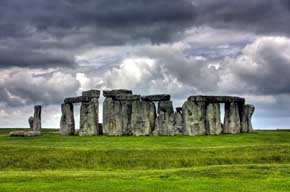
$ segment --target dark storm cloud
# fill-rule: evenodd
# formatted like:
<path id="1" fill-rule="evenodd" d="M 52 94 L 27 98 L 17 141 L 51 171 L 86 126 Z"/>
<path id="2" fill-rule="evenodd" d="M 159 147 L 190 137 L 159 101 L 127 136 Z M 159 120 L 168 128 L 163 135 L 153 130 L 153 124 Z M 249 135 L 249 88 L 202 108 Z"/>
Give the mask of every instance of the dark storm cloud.
<path id="1" fill-rule="evenodd" d="M 253 31 L 262 34 L 275 34 L 290 35 L 290 27 L 288 23 L 290 19 L 290 0 L 194 0 L 197 7 L 198 15 L 197 24 L 206 24 L 214 27 L 235 29 Z"/>

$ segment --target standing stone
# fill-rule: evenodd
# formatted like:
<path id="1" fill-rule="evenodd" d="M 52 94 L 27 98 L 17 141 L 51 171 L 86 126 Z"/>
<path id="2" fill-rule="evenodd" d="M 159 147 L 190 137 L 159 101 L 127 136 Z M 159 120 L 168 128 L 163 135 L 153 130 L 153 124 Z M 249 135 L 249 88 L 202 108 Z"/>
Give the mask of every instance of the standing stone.
<path id="1" fill-rule="evenodd" d="M 95 103 L 92 101 L 88 102 L 82 102 L 80 110 L 80 124 L 79 135 L 82 136 L 88 136 L 97 135 L 97 132 L 98 124 L 96 121 L 96 114 Z"/>
<path id="2" fill-rule="evenodd" d="M 34 105 L 34 114 L 33 127 L 33 131 L 40 131 L 41 129 L 41 107 L 40 105 L 36 105 L 35 107 Z"/>
<path id="3" fill-rule="evenodd" d="M 224 128 L 223 133 L 236 134 L 241 132 L 241 120 L 240 115 L 239 104 L 236 102 L 232 102 L 228 103 L 225 103 L 225 107 L 224 124 Z"/>
<path id="4" fill-rule="evenodd" d="M 154 129 L 156 116 L 156 110 L 155 106 L 153 102 L 145 101 L 133 101 L 132 104 L 131 122 L 131 126 L 132 134 L 135 136 L 146 136 L 151 134 Z"/>
<path id="5" fill-rule="evenodd" d="M 33 123 L 34 119 L 31 115 L 28 119 L 29 126 L 32 130 L 33 127 Z"/>
<path id="6" fill-rule="evenodd" d="M 244 105 L 244 107 L 242 119 L 242 127 L 241 129 L 242 133 L 249 133 L 253 132 L 252 121 L 252 116 L 255 110 L 255 107 L 252 105 Z"/>
<path id="7" fill-rule="evenodd" d="M 62 114 L 61 118 L 60 127 L 60 134 L 64 136 L 73 135 L 74 135 L 75 131 L 75 127 L 74 116 L 73 104 L 72 103 L 68 103 L 66 104 L 62 104 L 61 107 Z"/>
<path id="8" fill-rule="evenodd" d="M 171 114 L 170 118 L 170 122 L 169 129 L 170 130 L 169 135 L 172 136 L 179 135 L 183 135 L 184 131 L 183 126 L 184 122 L 183 121 L 182 112 L 179 107 L 179 109 L 175 112 L 176 113 Z"/>
<path id="9" fill-rule="evenodd" d="M 189 100 L 183 104 L 182 110 L 183 108 L 182 115 L 183 113 L 184 127 L 184 134 L 187 135 L 193 136 L 196 135 L 205 135 L 206 133 L 206 103 L 204 102 L 197 102 Z"/>
<path id="10" fill-rule="evenodd" d="M 123 134 L 122 125 L 122 111 L 121 102 L 113 99 L 114 98 L 108 97 L 106 98 L 105 99 L 103 105 L 103 133 L 104 135 L 115 136 L 120 136 Z"/>
<path id="11" fill-rule="evenodd" d="M 209 103 L 207 106 L 207 125 L 208 131 L 207 129 L 207 134 L 212 135 L 217 135 L 221 134 L 222 130 L 221 124 L 220 113 L 220 104 L 218 103 Z"/>
<path id="12" fill-rule="evenodd" d="M 172 134 L 171 132 L 173 131 L 172 128 L 172 122 L 170 118 L 170 116 L 174 113 L 172 101 L 159 101 L 158 104 L 158 116 L 156 120 L 156 124 L 154 132 L 154 135 L 159 135 L 168 136 Z"/>

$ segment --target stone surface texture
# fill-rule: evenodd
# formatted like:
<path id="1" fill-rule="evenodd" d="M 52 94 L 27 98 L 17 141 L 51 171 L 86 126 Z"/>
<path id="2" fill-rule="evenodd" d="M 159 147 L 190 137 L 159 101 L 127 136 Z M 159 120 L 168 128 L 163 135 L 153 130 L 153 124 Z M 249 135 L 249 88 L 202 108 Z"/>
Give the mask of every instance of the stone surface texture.
<path id="1" fill-rule="evenodd" d="M 89 136 L 96 135 L 98 134 L 97 129 L 98 131 L 98 124 L 96 120 L 97 118 L 96 110 L 98 110 L 95 107 L 95 103 L 92 101 L 88 102 L 82 102 L 80 110 L 80 124 L 79 135 L 82 136 Z"/>
<path id="2" fill-rule="evenodd" d="M 33 127 L 33 131 L 40 131 L 42 127 L 41 124 L 41 111 L 42 107 L 40 105 L 36 105 L 35 107 L 34 105 L 34 114 Z"/>
<path id="3" fill-rule="evenodd" d="M 255 110 L 255 107 L 252 105 L 244 105 L 244 107 L 242 119 L 242 126 L 241 124 L 242 128 L 241 129 L 242 133 L 249 133 L 253 132 L 252 121 L 252 116 Z"/>
<path id="4" fill-rule="evenodd" d="M 62 104 L 61 107 L 62 114 L 61 118 L 60 127 L 60 134 L 64 136 L 73 135 L 74 135 L 75 131 L 74 111 L 73 105 L 72 103 L 68 103 L 66 104 Z"/>
<path id="5" fill-rule="evenodd" d="M 41 132 L 39 131 L 12 131 L 14 132 L 10 132 L 9 135 L 11 137 L 31 137 L 40 136 L 41 134 Z"/>
<path id="6" fill-rule="evenodd" d="M 206 110 L 207 120 L 207 134 L 210 135 L 217 135 L 221 134 L 222 130 L 220 108 L 220 104 L 218 103 L 209 103 L 207 106 L 207 112 Z"/>
<path id="7" fill-rule="evenodd" d="M 28 119 L 29 126 L 32 130 L 33 127 L 33 123 L 34 119 L 31 115 Z"/>
<path id="8" fill-rule="evenodd" d="M 224 126 L 223 133 L 232 134 L 237 134 L 241 132 L 241 122 L 239 104 L 236 102 L 231 102 L 229 103 L 225 103 L 225 109 L 224 122 Z"/>

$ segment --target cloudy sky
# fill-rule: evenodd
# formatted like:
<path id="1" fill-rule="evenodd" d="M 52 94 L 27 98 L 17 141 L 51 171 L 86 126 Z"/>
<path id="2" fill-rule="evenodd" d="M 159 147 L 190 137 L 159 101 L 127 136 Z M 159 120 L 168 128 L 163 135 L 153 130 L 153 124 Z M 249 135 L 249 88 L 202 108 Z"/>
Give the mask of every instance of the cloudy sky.
<path id="1" fill-rule="evenodd" d="M 131 89 L 136 93 L 142 94 L 167 93 L 172 95 L 175 105 L 180 107 L 188 96 L 198 94 L 227 95 L 236 95 L 245 97 L 248 102 L 256 106 L 254 124 L 256 128 L 290 128 L 290 0 L 120 0 L 0 0 L 0 127 L 28 127 L 27 119 L 33 112 L 33 104 L 43 104 L 43 127 L 58 127 L 60 118 L 60 105 L 65 97 L 79 95 L 81 91 L 94 88 L 101 89 L 126 88 Z"/>

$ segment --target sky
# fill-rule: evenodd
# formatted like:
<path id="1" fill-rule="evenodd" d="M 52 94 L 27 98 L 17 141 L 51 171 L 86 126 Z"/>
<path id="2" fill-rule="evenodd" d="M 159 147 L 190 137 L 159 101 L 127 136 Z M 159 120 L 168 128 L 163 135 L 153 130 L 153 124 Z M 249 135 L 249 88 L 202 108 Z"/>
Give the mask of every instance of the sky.
<path id="1" fill-rule="evenodd" d="M 40 103 L 43 107 L 42 116 L 42 127 L 59 127 L 60 115 L 60 105 L 66 97 L 80 95 L 82 91 L 92 89 L 107 89 L 124 88 L 133 90 L 137 94 L 145 95 L 162 93 L 171 94 L 175 107 L 181 106 L 189 95 L 234 95 L 246 98 L 247 103 L 256 105 L 256 110 L 253 118 L 254 128 L 262 129 L 290 128 L 290 0 L 119 0 L 0 0 L 0 127 L 28 127 L 27 118 L 33 114 L 33 106 Z M 79 106 L 75 107 L 76 122 L 78 120 Z"/>

